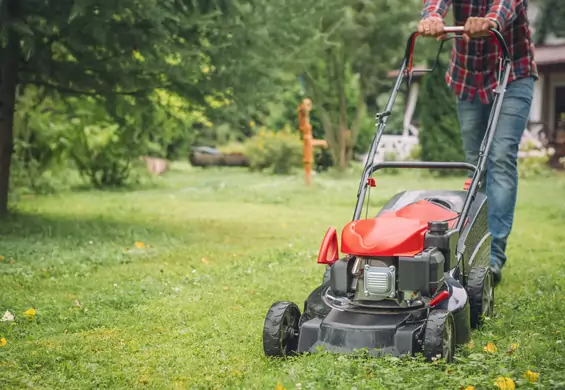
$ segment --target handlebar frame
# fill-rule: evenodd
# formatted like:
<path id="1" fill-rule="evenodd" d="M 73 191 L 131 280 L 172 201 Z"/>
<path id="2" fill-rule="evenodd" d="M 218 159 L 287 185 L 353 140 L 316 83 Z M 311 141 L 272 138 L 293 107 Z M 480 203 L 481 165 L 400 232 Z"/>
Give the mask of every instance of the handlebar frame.
<path id="1" fill-rule="evenodd" d="M 503 63 L 511 60 L 509 49 L 501 33 L 497 29 L 489 28 L 488 33 L 494 39 L 503 60 Z M 413 65 L 413 55 L 416 39 L 421 33 L 417 31 L 412 33 L 408 39 L 405 54 L 405 61 L 407 61 L 405 71 L 409 73 L 412 71 Z M 444 26 L 444 34 L 453 34 L 460 36 L 464 34 L 464 26 Z"/>
<path id="2" fill-rule="evenodd" d="M 353 220 L 360 220 L 365 200 L 369 178 L 375 171 L 386 168 L 434 168 L 467 170 L 473 172 L 472 179 L 456 228 L 461 233 L 467 216 L 478 189 L 483 185 L 487 157 L 490 150 L 501 109 L 503 99 L 510 75 L 512 63 L 507 44 L 498 30 L 490 28 L 489 33 L 496 40 L 501 56 L 500 71 L 498 81 L 498 85 L 494 90 L 495 96 L 488 123 L 480 148 L 478 161 L 476 165 L 461 163 L 439 162 L 392 162 L 374 164 L 374 160 L 378 146 L 392 111 L 393 106 L 404 79 L 407 75 L 411 76 L 413 51 L 416 37 L 420 35 L 419 31 L 412 33 L 408 39 L 404 58 L 384 111 L 376 114 L 376 132 L 370 147 L 357 193 L 357 200 L 354 213 Z M 444 27 L 444 33 L 449 34 L 463 35 L 465 27 L 457 26 L 455 27 Z M 438 56 L 446 40 L 442 40 Z M 424 70 L 428 72 L 432 70 Z"/>

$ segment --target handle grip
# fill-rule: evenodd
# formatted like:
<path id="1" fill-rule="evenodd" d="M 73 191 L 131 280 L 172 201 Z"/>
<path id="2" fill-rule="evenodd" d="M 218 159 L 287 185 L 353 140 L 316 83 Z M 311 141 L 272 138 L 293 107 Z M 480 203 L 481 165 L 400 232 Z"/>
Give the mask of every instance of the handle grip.
<path id="1" fill-rule="evenodd" d="M 493 28 L 489 28 L 488 33 L 494 38 L 500 52 L 504 61 L 511 61 L 509 50 L 503 36 L 498 30 Z M 416 37 L 421 34 L 417 32 L 412 33 L 409 39 L 406 52 L 406 56 L 408 57 L 408 65 L 407 70 L 410 71 L 412 70 L 412 66 L 413 54 L 415 43 Z M 443 31 L 447 34 L 453 34 L 460 35 L 464 33 L 464 26 L 445 26 Z"/>
<path id="2" fill-rule="evenodd" d="M 464 26 L 445 26 L 444 28 L 444 32 L 447 33 L 463 33 L 464 31 Z"/>

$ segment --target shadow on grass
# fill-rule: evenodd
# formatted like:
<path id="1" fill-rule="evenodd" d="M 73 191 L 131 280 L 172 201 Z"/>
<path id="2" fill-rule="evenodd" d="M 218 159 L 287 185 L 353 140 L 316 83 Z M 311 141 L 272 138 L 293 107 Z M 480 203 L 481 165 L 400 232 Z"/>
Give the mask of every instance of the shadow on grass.
<path id="1" fill-rule="evenodd" d="M 138 220 L 134 221 L 132 220 L 124 221 L 114 220 L 104 216 L 93 218 L 82 217 L 78 218 L 71 218 L 67 216 L 50 215 L 18 212 L 10 214 L 7 218 L 1 220 L 0 227 L 0 241 L 9 239 L 20 238 L 30 239 L 34 236 L 39 236 L 43 239 L 65 239 L 81 237 L 85 237 L 101 239 L 108 239 L 116 235 L 124 235 L 124 232 L 133 232 L 138 231 L 147 234 L 162 234 L 166 227 L 153 225 L 152 226 L 144 225 Z M 174 233 L 173 228 L 166 233 Z"/>

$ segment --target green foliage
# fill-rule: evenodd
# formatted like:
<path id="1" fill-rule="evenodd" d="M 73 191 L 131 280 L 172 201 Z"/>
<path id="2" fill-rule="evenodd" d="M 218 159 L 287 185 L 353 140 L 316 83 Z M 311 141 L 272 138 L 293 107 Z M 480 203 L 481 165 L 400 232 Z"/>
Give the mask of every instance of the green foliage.
<path id="1" fill-rule="evenodd" d="M 21 58 L 18 73 L 5 76 L 19 81 L 19 87 L 40 86 L 65 105 L 76 107 L 81 96 L 96 99 L 107 110 L 89 123 L 82 121 L 80 131 L 66 138 L 78 148 L 72 159 L 95 185 L 123 184 L 136 152 L 173 159 L 184 158 L 193 142 L 213 143 L 242 140 L 252 133 L 241 121 L 263 110 L 266 102 L 295 80 L 293 73 L 302 66 L 302 61 L 296 59 L 296 53 L 323 38 L 316 26 L 316 18 L 327 4 L 312 0 L 289 0 L 284 3 L 261 0 L 170 2 L 157 2 L 150 0 L 127 0 L 101 5 L 94 0 L 30 1 L 5 0 L 0 2 L 0 74 L 4 74 L 5 58 Z M 15 97 L 11 94 L 0 96 L 4 104 Z M 8 54 L 7 47 L 19 47 L 21 55 L 15 50 Z M 0 184 L 3 194 L 8 190 L 5 182 Z M 87 154 L 96 150 L 96 158 Z"/>
<path id="2" fill-rule="evenodd" d="M 148 142 L 146 153 L 151 156 L 174 160 L 184 160 L 188 155 L 191 147 L 203 131 L 213 128 L 213 124 L 206 116 L 204 106 L 192 104 L 188 100 L 173 92 L 157 89 L 151 99 L 149 110 L 142 112 L 139 120 L 140 126 L 146 130 Z M 208 96 L 206 100 L 209 105 L 215 107 L 223 107 L 222 103 Z"/>
<path id="3" fill-rule="evenodd" d="M 534 144 L 529 142 L 521 147 L 521 151 L 528 153 L 528 151 L 531 155 L 519 158 L 518 165 L 518 173 L 520 178 L 524 179 L 540 177 L 546 177 L 551 176 L 553 172 L 549 165 L 549 162 L 551 155 L 549 150 L 545 148 L 539 148 Z"/>
<path id="4" fill-rule="evenodd" d="M 322 28 L 329 34 L 324 43 L 313 49 L 310 54 L 316 56 L 311 65 L 306 68 L 306 87 L 321 110 L 321 118 L 333 158 L 339 168 L 344 170 L 352 156 L 360 129 L 360 124 L 366 114 L 366 101 L 369 96 L 379 97 L 385 88 L 389 88 L 391 83 L 386 73 L 398 66 L 404 54 L 407 38 L 410 33 L 410 26 L 422 4 L 412 0 L 393 4 L 384 0 L 371 2 L 352 0 L 350 1 L 336 1 L 322 18 Z M 341 135 L 344 130 L 351 130 L 351 139 L 341 142 Z"/>
<path id="5" fill-rule="evenodd" d="M 541 0 L 540 4 L 539 15 L 535 23 L 535 40 L 537 44 L 543 44 L 551 33 L 558 37 L 565 37 L 565 26 L 563 22 L 565 19 L 565 3 L 561 0 Z"/>
<path id="6" fill-rule="evenodd" d="M 264 128 L 260 129 L 257 135 L 247 140 L 245 144 L 245 154 L 248 158 L 250 162 L 250 169 L 260 171 L 268 169 L 275 174 L 290 174 L 294 168 L 300 167 L 302 163 L 302 143 L 297 134 L 288 127 L 276 132 L 272 131 L 268 131 Z"/>
<path id="7" fill-rule="evenodd" d="M 61 187 L 61 180 L 57 180 L 57 174 L 66 168 L 67 150 L 64 137 L 69 130 L 69 124 L 65 121 L 58 120 L 64 108 L 53 99 L 40 90 L 31 86 L 24 89 L 19 97 L 14 117 L 14 143 L 13 172 L 12 182 L 15 187 L 25 192 L 29 191 L 39 193 L 51 192 Z"/>
<path id="8" fill-rule="evenodd" d="M 421 147 L 418 143 L 418 145 L 415 145 L 408 156 L 407 155 L 407 160 L 412 161 L 420 161 L 421 159 Z"/>
<path id="9" fill-rule="evenodd" d="M 400 160 L 398 155 L 394 152 L 386 152 L 384 156 L 384 161 L 389 161 L 391 162 Z M 382 171 L 386 174 L 393 175 L 398 175 L 402 169 L 398 168 L 387 168 Z"/>
<path id="10" fill-rule="evenodd" d="M 423 161 L 464 161 L 465 159 L 459 127 L 455 97 L 446 84 L 443 62 L 440 62 L 434 71 L 424 76 L 419 98 L 420 122 L 420 132 L 419 136 L 421 157 Z M 441 175 L 460 174 L 457 170 L 432 170 L 433 173 Z"/>

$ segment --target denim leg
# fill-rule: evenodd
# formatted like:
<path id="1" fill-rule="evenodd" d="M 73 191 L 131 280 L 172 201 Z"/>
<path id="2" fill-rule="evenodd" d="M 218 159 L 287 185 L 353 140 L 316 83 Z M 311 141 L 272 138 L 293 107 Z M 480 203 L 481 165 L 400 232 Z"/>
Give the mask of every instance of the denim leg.
<path id="1" fill-rule="evenodd" d="M 473 101 L 466 101 L 458 100 L 457 104 L 459 121 L 463 147 L 465 154 L 466 162 L 475 165 L 477 164 L 479 149 L 487 127 L 490 105 L 485 105 L 481 103 L 477 96 Z M 469 172 L 468 177 L 472 177 L 473 173 Z"/>
<path id="2" fill-rule="evenodd" d="M 534 82 L 532 77 L 514 81 L 508 85 L 505 95 L 487 164 L 486 181 L 486 187 L 488 207 L 488 223 L 492 238 L 491 264 L 502 268 L 506 262 L 506 256 L 505 252 L 508 238 L 512 228 L 517 195 L 518 180 L 517 157 L 519 146 L 523 133 L 526 128 L 533 96 Z"/>

